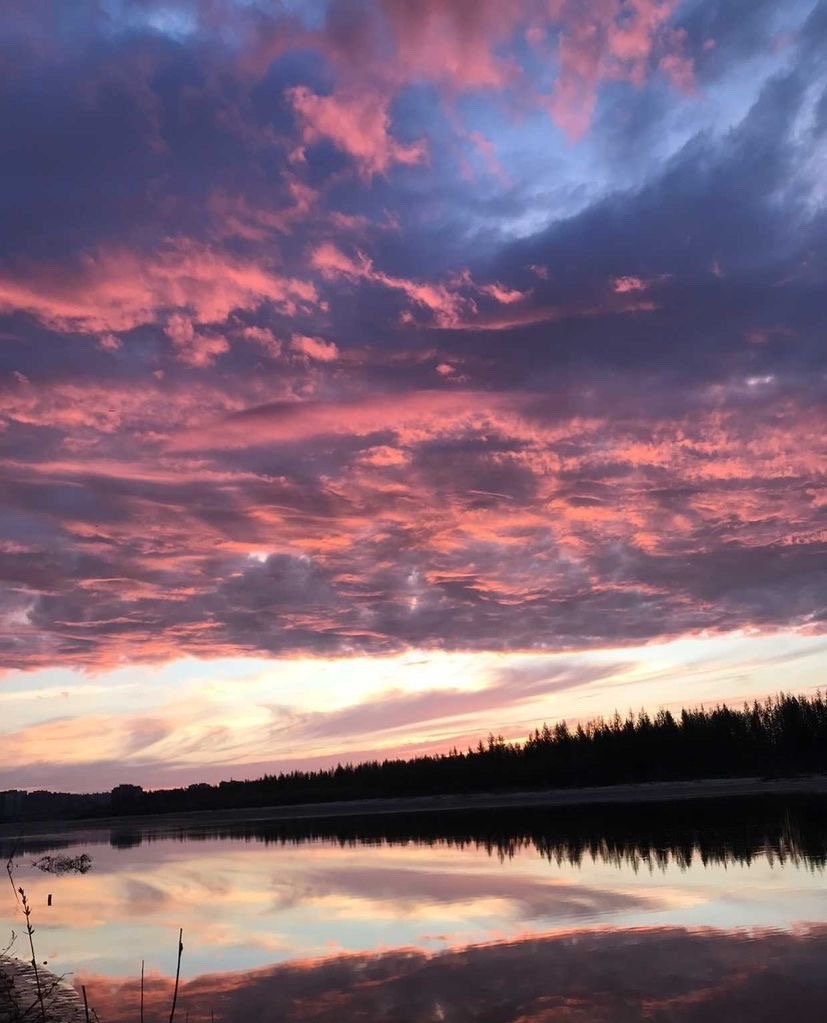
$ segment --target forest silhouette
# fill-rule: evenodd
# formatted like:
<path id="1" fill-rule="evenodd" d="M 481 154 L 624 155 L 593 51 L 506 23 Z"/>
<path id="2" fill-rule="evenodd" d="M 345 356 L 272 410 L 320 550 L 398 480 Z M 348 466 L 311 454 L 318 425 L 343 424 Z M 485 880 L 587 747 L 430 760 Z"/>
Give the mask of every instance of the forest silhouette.
<path id="1" fill-rule="evenodd" d="M 662 709 L 653 717 L 646 712 L 597 719 L 571 728 L 564 722 L 536 729 L 524 742 L 510 742 L 495 734 L 467 749 L 406 759 L 390 759 L 340 764 L 333 768 L 266 775 L 253 781 L 224 781 L 216 785 L 198 783 L 182 788 L 145 792 L 136 786 L 121 786 L 114 790 L 112 809 L 118 812 L 150 812 L 289 804 L 369 798 L 571 787 L 657 781 L 827 773 L 827 702 L 820 692 L 811 697 L 784 694 L 734 710 L 722 704 L 713 708 L 684 709 L 677 715 Z"/>
<path id="2" fill-rule="evenodd" d="M 68 817 L 145 814 L 200 810 L 235 809 L 381 798 L 501 792 L 740 777 L 786 777 L 803 774 L 827 774 L 827 701 L 820 692 L 812 696 L 780 695 L 734 709 L 724 705 L 686 709 L 675 715 L 664 709 L 651 716 L 645 711 L 597 719 L 570 728 L 565 722 L 539 727 L 523 742 L 513 742 L 493 733 L 470 748 L 413 757 L 345 763 L 326 769 L 289 771 L 253 779 L 191 784 L 185 787 L 151 790 L 130 784 L 117 785 L 110 793 L 79 794 L 40 792 L 16 793 L 15 813 L 5 813 L 6 818 Z"/>

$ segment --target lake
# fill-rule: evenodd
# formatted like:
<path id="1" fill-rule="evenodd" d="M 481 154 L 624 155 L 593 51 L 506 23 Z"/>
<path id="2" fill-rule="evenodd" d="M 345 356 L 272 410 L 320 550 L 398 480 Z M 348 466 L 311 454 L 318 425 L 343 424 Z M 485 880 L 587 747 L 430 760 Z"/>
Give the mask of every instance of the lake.
<path id="1" fill-rule="evenodd" d="M 822 797 L 693 802 L 664 806 L 566 808 L 413 814 L 288 823 L 250 821 L 222 827 L 130 824 L 27 838 L 14 850 L 15 881 L 24 887 L 32 905 L 37 953 L 51 970 L 83 985 L 103 1023 L 139 1020 L 141 964 L 144 960 L 145 1021 L 168 1019 L 180 927 L 184 944 L 176 1021 L 242 1023 L 277 1021 L 566 1021 L 690 1021 L 823 1020 L 827 994 L 827 803 Z M 44 853 L 92 856 L 89 872 L 56 876 L 33 865 Z M 8 885 L 0 916 L 0 937 L 22 928 Z M 23 938 L 14 947 L 24 957 Z"/>

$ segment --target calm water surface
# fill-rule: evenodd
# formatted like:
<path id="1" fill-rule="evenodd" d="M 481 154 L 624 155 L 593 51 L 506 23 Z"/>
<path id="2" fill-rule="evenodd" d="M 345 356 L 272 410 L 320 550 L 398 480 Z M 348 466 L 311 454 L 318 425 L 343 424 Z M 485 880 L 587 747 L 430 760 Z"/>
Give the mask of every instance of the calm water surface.
<path id="1" fill-rule="evenodd" d="M 178 1019 L 230 1023 L 277 1020 L 484 1020 L 488 1021 L 777 1020 L 796 1012 L 800 1020 L 827 1019 L 827 813 L 823 800 L 754 801 L 744 804 L 684 804 L 671 808 L 523 811 L 396 817 L 289 825 L 249 823 L 226 829 L 117 828 L 25 840 L 15 854 L 16 880 L 26 888 L 33 906 L 38 956 L 84 985 L 103 1022 L 138 1020 L 140 961 L 146 961 L 146 1021 L 167 1019 L 179 926 L 185 931 Z M 93 867 L 87 874 L 55 877 L 31 865 L 42 851 L 92 855 Z M 8 888 L 0 923 L 4 934 L 20 928 Z"/>

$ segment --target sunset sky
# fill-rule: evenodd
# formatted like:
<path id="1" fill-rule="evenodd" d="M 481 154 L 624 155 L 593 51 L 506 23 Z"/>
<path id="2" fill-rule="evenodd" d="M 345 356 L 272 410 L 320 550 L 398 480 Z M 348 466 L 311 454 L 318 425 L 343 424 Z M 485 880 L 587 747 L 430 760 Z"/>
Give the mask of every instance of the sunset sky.
<path id="1" fill-rule="evenodd" d="M 5 0 L 0 15 L 0 788 L 107 789 L 120 782 L 166 785 L 466 744 L 491 730 L 519 739 L 541 721 L 761 696 L 783 689 L 810 691 L 827 680 L 827 1 L 758 0 Z"/>

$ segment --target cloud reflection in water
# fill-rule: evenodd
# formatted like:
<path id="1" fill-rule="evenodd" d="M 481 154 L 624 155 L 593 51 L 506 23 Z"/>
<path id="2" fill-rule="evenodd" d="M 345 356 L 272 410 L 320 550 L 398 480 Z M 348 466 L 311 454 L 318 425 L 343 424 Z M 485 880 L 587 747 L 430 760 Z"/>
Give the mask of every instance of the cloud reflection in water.
<path id="1" fill-rule="evenodd" d="M 613 1023 L 669 1020 L 684 1023 L 721 1023 L 741 1020 L 768 1023 L 792 1016 L 802 1021 L 822 1019 L 827 983 L 823 965 L 827 949 L 827 927 L 817 927 L 794 932 L 693 930 L 662 928 L 533 936 L 511 942 L 458 948 L 435 955 L 416 949 L 295 961 L 259 971 L 202 975 L 181 990 L 191 1023 L 210 1020 L 212 1011 L 222 1023 L 297 1021 L 308 1023 L 339 1023 L 343 1020 L 392 1020 L 402 1023 L 444 1020 L 496 1023 Z M 84 982 L 95 991 L 98 1007 L 112 1023 L 132 1021 L 138 997 L 138 981 L 85 977 Z M 155 1014 L 168 1004 L 171 981 L 155 978 L 148 987 L 147 1005 Z"/>

